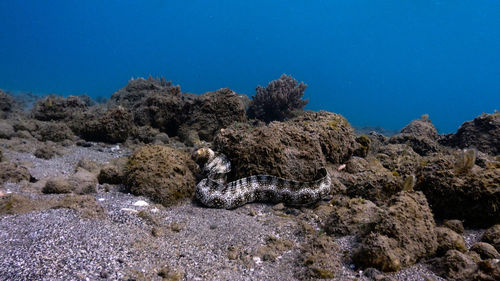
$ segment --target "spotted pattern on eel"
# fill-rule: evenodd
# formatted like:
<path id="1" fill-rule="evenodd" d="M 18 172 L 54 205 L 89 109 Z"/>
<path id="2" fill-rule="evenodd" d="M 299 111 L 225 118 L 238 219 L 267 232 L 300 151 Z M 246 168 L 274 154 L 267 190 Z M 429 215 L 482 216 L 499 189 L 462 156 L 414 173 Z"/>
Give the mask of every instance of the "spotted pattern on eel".
<path id="1" fill-rule="evenodd" d="M 254 175 L 226 183 L 226 175 L 231 169 L 230 161 L 223 155 L 216 155 L 211 149 L 205 148 L 201 148 L 195 152 L 194 158 L 199 161 L 205 162 L 204 171 L 207 176 L 198 183 L 195 190 L 195 198 L 207 207 L 218 208 L 233 209 L 252 202 L 270 202 L 277 203 L 282 202 L 288 205 L 305 205 L 313 203 L 320 200 L 328 195 L 331 190 L 331 178 L 326 168 L 321 168 L 318 172 L 319 179 L 305 182 L 291 180 L 269 175 Z"/>

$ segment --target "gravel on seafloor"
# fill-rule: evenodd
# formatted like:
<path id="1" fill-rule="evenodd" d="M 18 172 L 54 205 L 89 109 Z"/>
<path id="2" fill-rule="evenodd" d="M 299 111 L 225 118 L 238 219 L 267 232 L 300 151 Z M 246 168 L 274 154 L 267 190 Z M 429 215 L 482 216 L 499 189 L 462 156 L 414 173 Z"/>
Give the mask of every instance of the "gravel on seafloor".
<path id="1" fill-rule="evenodd" d="M 98 202 L 105 210 L 106 217 L 102 219 L 87 219 L 80 217 L 76 211 L 68 209 L 50 209 L 17 215 L 0 216 L 0 280 L 125 280 L 130 277 L 148 280 L 161 280 L 160 270 L 167 269 L 186 280 L 297 280 L 296 270 L 300 244 L 304 238 L 297 235 L 297 225 L 293 217 L 284 217 L 276 215 L 271 205 L 258 203 L 245 206 L 234 210 L 212 209 L 201 206 L 194 202 L 187 202 L 167 208 L 154 204 L 146 198 L 120 192 L 118 187 L 106 193 L 101 187 L 95 195 Z M 33 177 L 40 178 L 72 174 L 79 160 L 83 158 L 102 163 L 127 154 L 126 150 L 95 149 L 72 146 L 66 149 L 65 154 L 49 160 L 37 159 L 30 154 L 6 151 L 5 155 L 11 159 L 32 163 L 29 169 Z M 263 261 L 255 255 L 257 248 L 263 245 L 270 235 L 292 241 L 294 247 L 280 254 L 275 261 Z M 398 280 L 443 280 L 430 271 L 426 265 L 418 264 L 388 275 Z M 334 280 L 369 280 L 351 264 L 343 264 L 341 272 L 337 272 Z M 356 243 L 354 235 L 336 239 L 340 256 L 345 251 L 351 251 Z M 237 249 L 243 255 L 248 255 L 248 259 L 229 259 L 227 249 Z M 19 193 L 18 184 L 5 184 L 0 189 Z M 48 195 L 37 194 L 33 197 Z"/>

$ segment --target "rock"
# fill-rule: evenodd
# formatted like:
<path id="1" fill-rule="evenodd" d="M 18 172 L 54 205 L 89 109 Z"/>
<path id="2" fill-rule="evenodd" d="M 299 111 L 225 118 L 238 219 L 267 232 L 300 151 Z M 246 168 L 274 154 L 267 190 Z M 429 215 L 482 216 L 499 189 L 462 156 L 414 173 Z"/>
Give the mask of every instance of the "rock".
<path id="1" fill-rule="evenodd" d="M 244 95 L 239 95 L 233 91 L 227 88 L 223 88 L 213 92 L 208 92 L 201 95 L 194 99 L 186 115 L 187 119 L 182 126 L 194 131 L 198 133 L 199 139 L 205 141 L 212 141 L 218 131 L 229 126 L 235 122 L 247 122 L 245 105 L 248 101 L 248 97 Z"/>
<path id="2" fill-rule="evenodd" d="M 386 276 L 385 274 L 374 268 L 367 268 L 366 270 L 365 268 L 363 275 L 369 278 L 374 281 L 395 281 L 395 279 L 389 276 Z"/>
<path id="3" fill-rule="evenodd" d="M 394 271 L 398 270 L 403 266 L 408 266 L 413 264 L 420 259 L 434 254 L 438 246 L 433 216 L 428 205 L 424 195 L 420 192 L 402 192 L 392 197 L 393 198 L 382 208 L 383 212 L 380 213 L 381 219 L 374 227 L 372 232 L 363 238 L 354 253 L 353 260 L 363 268 L 372 267 L 385 271 Z"/>
<path id="4" fill-rule="evenodd" d="M 191 169 L 195 170 L 196 165 L 187 153 L 169 147 L 156 145 L 147 145 L 138 149 L 131 155 L 127 164 L 126 173 L 126 184 L 130 189 L 131 193 L 138 195 L 143 195 L 158 203 L 169 206 L 193 195 L 195 184 L 195 178 Z"/>
<path id="5" fill-rule="evenodd" d="M 96 192 L 96 188 L 98 181 L 96 175 L 82 168 L 77 168 L 76 172 L 67 180 L 72 187 L 74 192 L 78 194 L 87 194 Z"/>
<path id="6" fill-rule="evenodd" d="M 459 220 L 444 220 L 443 223 L 444 226 L 447 227 L 452 230 L 459 234 L 463 234 L 465 230 L 464 229 L 462 222 Z"/>
<path id="7" fill-rule="evenodd" d="M 84 139 L 88 141 L 97 141 L 109 143 L 117 143 L 124 142 L 129 136 L 133 134 L 135 127 L 132 121 L 132 116 L 128 111 L 121 107 L 107 110 L 103 115 L 91 120 L 87 121 L 81 128 L 77 129 L 79 135 Z"/>
<path id="8" fill-rule="evenodd" d="M 0 91 L 0 119 L 6 119 L 12 112 L 13 111 L 15 102 L 13 98 L 12 97 L 1 90 Z"/>
<path id="9" fill-rule="evenodd" d="M 35 150 L 34 155 L 35 157 L 48 160 L 57 155 L 57 152 L 53 145 L 43 145 Z"/>
<path id="10" fill-rule="evenodd" d="M 113 184 L 119 184 L 123 183 L 124 179 L 124 175 L 122 170 L 119 169 L 116 165 L 108 164 L 103 167 L 100 171 L 98 176 L 98 180 L 100 184 L 106 183 Z"/>
<path id="11" fill-rule="evenodd" d="M 475 166 L 465 172 L 457 171 L 455 162 L 460 159 L 455 156 L 438 154 L 438 155 L 423 158 L 421 167 L 417 173 L 417 181 L 415 189 L 423 191 L 432 207 L 433 211 L 437 218 L 442 219 L 459 219 L 463 221 L 465 225 L 476 227 L 487 227 L 500 222 L 500 168 L 489 169 L 485 169 Z"/>
<path id="12" fill-rule="evenodd" d="M 442 227 L 436 227 L 437 240 L 438 244 L 437 253 L 439 255 L 443 255 L 449 250 L 457 250 L 462 252 L 466 252 L 467 248 L 465 244 L 465 241 L 463 237 L 452 230 L 448 228 Z"/>
<path id="13" fill-rule="evenodd" d="M 379 212 L 382 210 L 372 202 L 361 198 L 355 198 L 351 199 L 338 199 L 333 201 L 333 210 L 329 215 L 324 227 L 324 229 L 328 234 L 342 236 L 348 235 L 365 234 L 371 230 L 376 222 L 380 220 Z"/>
<path id="14" fill-rule="evenodd" d="M 342 262 L 338 254 L 339 250 L 339 247 L 332 238 L 326 235 L 319 235 L 306 242 L 301 248 L 301 254 L 298 259 L 298 262 L 301 266 L 297 275 L 301 279 L 309 280 L 314 278 L 323 279 L 329 279 L 335 277 L 337 272 L 342 269 Z"/>
<path id="15" fill-rule="evenodd" d="M 164 267 L 159 270 L 158 275 L 159 276 L 164 280 L 169 281 L 179 281 L 184 279 L 184 272 L 180 269 L 176 268 Z"/>
<path id="16" fill-rule="evenodd" d="M 415 136 L 421 137 L 425 137 L 435 141 L 439 138 L 439 135 L 436 129 L 430 120 L 426 118 L 421 118 L 423 119 L 418 119 L 414 120 L 411 122 L 401 130 L 401 134 L 409 134 Z"/>
<path id="17" fill-rule="evenodd" d="M 371 140 L 367 135 L 361 135 L 357 137 L 356 138 L 355 140 L 357 144 L 357 147 L 353 153 L 353 155 L 355 155 L 363 158 L 367 156 L 370 150 Z"/>
<path id="18" fill-rule="evenodd" d="M 482 242 L 486 242 L 492 245 L 496 248 L 496 250 L 500 252 L 500 224 L 498 224 L 486 230 L 481 239 Z"/>
<path id="19" fill-rule="evenodd" d="M 49 194 L 53 193 L 57 194 L 64 193 L 70 193 L 72 189 L 68 181 L 64 178 L 59 177 L 55 177 L 48 180 L 42 190 L 43 193 Z"/>
<path id="20" fill-rule="evenodd" d="M 3 156 L 3 152 L 1 148 L 0 149 L 0 162 L 2 162 L 4 158 Z"/>
<path id="21" fill-rule="evenodd" d="M 486 260 L 480 261 L 478 264 L 480 270 L 476 279 L 477 280 L 486 280 L 491 281 L 500 280 L 500 260 L 498 259 L 488 259 Z"/>
<path id="22" fill-rule="evenodd" d="M 38 100 L 33 107 L 31 111 L 32 116 L 37 120 L 46 121 L 58 121 L 71 119 L 73 117 L 79 112 L 85 111 L 88 107 L 84 100 L 79 97 L 74 96 L 62 97 L 54 95 L 47 96 L 49 97 Z"/>
<path id="23" fill-rule="evenodd" d="M 346 167 L 345 169 L 347 173 L 354 174 L 369 171 L 370 169 L 370 163 L 365 159 L 360 157 L 354 156 L 353 156 L 345 163 Z"/>
<path id="24" fill-rule="evenodd" d="M 450 280 L 471 280 L 478 269 L 477 263 L 468 255 L 456 250 L 449 250 L 444 257 L 436 260 L 433 264 L 433 268 L 436 273 L 441 276 Z"/>
<path id="25" fill-rule="evenodd" d="M 421 161 L 421 156 L 414 152 L 412 148 L 405 144 L 389 144 L 379 148 L 379 149 L 375 156 L 385 168 L 392 172 L 397 172 L 400 176 L 414 174 L 419 166 Z"/>
<path id="26" fill-rule="evenodd" d="M 73 139 L 74 135 L 70 128 L 66 124 L 58 122 L 39 122 L 38 125 L 37 131 L 35 132 L 35 136 L 38 140 L 42 141 L 46 141 L 61 142 L 65 140 L 69 140 Z"/>
<path id="27" fill-rule="evenodd" d="M 358 159 L 354 158 L 346 162 L 346 170 L 356 172 L 354 173 L 341 173 L 336 176 L 345 187 L 346 185 L 346 195 L 353 197 L 360 197 L 377 203 L 381 203 L 386 201 L 393 195 L 402 190 L 403 184 L 403 178 L 398 173 L 390 171 L 383 167 L 377 159 L 371 156 L 367 156 L 366 161 L 358 161 Z"/>
<path id="28" fill-rule="evenodd" d="M 2 120 L 0 120 L 0 139 L 10 139 L 15 133 L 13 126 L 6 121 Z"/>
<path id="29" fill-rule="evenodd" d="M 456 134 L 450 135 L 440 140 L 441 143 L 448 146 L 463 148 L 475 148 L 485 153 L 492 155 L 500 155 L 500 113 L 496 112 L 492 114 L 487 114 L 485 113 L 475 118 L 474 120 L 465 122 L 461 125 Z"/>
<path id="30" fill-rule="evenodd" d="M 153 128 L 149 126 L 141 126 L 136 128 L 136 129 L 133 133 L 133 137 L 138 140 L 146 144 L 154 143 L 154 142 L 156 138 L 160 133 L 161 132 L 157 129 Z M 167 138 L 167 142 L 165 143 L 168 143 L 168 135 Z M 162 133 L 165 135 L 167 134 Z"/>
<path id="31" fill-rule="evenodd" d="M 472 246 L 470 250 L 474 251 L 480 255 L 481 259 L 500 259 L 500 255 L 498 251 L 495 248 L 495 247 L 488 243 L 482 242 L 477 242 Z"/>
<path id="32" fill-rule="evenodd" d="M 79 169 L 77 168 L 82 168 L 94 174 L 98 174 L 100 171 L 100 165 L 96 162 L 83 157 L 78 162 L 76 166 L 77 170 Z"/>
<path id="33" fill-rule="evenodd" d="M 341 163 L 350 158 L 354 149 L 354 136 L 353 131 L 346 119 L 337 114 L 322 111 L 318 112 L 307 112 L 300 116 L 284 122 L 272 122 L 266 126 L 251 127 L 247 124 L 235 124 L 223 130 L 215 137 L 213 145 L 215 151 L 225 154 L 231 162 L 232 170 L 228 177 L 232 180 L 257 174 L 267 174 L 295 180 L 307 181 L 315 177 L 318 170 L 326 165 L 327 161 L 334 163 Z"/>
<path id="34" fill-rule="evenodd" d="M 31 133 L 27 131 L 22 130 L 20 131 L 16 131 L 15 136 L 19 138 L 30 139 L 34 138 L 33 137 Z"/>
<path id="35" fill-rule="evenodd" d="M 15 183 L 23 181 L 29 181 L 31 177 L 31 176 L 27 168 L 18 164 L 14 162 L 1 162 L 0 165 L 0 184 L 7 183 L 5 182 L 10 182 Z"/>
<path id="36" fill-rule="evenodd" d="M 134 123 L 139 126 L 150 126 L 168 134 L 170 136 L 176 136 L 180 125 L 184 120 L 184 108 L 189 98 L 181 93 L 179 86 L 173 86 L 172 83 L 163 80 L 151 78 L 145 79 L 139 78 L 134 80 L 130 80 L 126 86 L 113 94 L 109 100 L 108 104 L 112 106 L 121 106 L 132 113 Z"/>

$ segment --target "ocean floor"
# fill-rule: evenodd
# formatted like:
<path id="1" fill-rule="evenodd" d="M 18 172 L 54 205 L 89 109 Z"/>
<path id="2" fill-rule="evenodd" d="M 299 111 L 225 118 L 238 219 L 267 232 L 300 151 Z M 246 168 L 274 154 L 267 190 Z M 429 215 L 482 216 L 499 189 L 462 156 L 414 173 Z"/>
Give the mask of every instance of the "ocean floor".
<path id="1" fill-rule="evenodd" d="M 165 277 L 172 280 L 298 280 L 301 266 L 297 264 L 304 238 L 299 232 L 297 217 L 302 213 L 311 213 L 307 208 L 288 215 L 280 204 L 276 205 L 256 203 L 232 210 L 206 208 L 195 202 L 185 202 L 176 206 L 166 207 L 152 203 L 146 198 L 122 192 L 120 186 L 103 187 L 99 185 L 95 194 L 91 194 L 104 210 L 104 216 L 96 218 L 82 217 L 79 209 L 49 208 L 16 215 L 2 215 L 0 219 L 0 280 L 161 280 Z M 30 162 L 29 171 L 34 178 L 70 175 L 82 158 L 104 164 L 115 158 L 129 154 L 127 150 L 112 151 L 109 147 L 102 147 L 96 144 L 90 148 L 72 146 L 65 148 L 64 155 L 47 160 L 39 159 L 28 153 L 22 153 L 5 150 L 3 156 L 13 161 Z M 400 280 L 443 280 L 421 263 L 388 275 Z M 16 193 L 35 199 L 65 196 L 41 194 L 26 187 L 28 182 L 16 184 L 4 184 L 0 190 L 5 194 Z M 333 280 L 371 280 L 349 263 L 342 263 L 341 270 L 335 273 Z M 352 235 L 334 239 L 339 246 L 338 257 L 331 258 L 341 260 L 344 252 L 351 251 L 356 242 Z M 270 236 L 275 241 L 286 241 L 286 247 L 269 247 Z M 469 241 L 477 239 L 478 235 L 469 235 Z"/>

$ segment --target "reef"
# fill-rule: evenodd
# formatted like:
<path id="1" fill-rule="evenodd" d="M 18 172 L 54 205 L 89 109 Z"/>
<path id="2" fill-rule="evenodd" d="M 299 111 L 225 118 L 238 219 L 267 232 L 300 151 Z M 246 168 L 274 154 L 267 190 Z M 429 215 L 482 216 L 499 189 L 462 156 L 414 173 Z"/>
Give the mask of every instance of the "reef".
<path id="1" fill-rule="evenodd" d="M 224 88 L 198 95 L 182 92 L 181 88 L 163 78 L 132 79 L 107 100 L 92 101 L 88 96 L 27 96 L 25 101 L 0 90 L 0 260 L 0 276 L 10 279 L 46 279 L 181 280 L 206 279 L 249 280 L 262 279 L 275 280 L 348 279 L 369 280 L 414 280 L 418 275 L 430 280 L 499 280 L 500 273 L 500 117 L 498 113 L 484 114 L 464 123 L 454 134 L 440 135 L 427 115 L 412 121 L 400 131 L 385 135 L 365 129 L 356 132 L 346 118 L 336 113 L 302 110 L 307 101 L 302 99 L 306 85 L 284 74 L 266 87 L 258 87 L 252 98 Z M 207 148 L 226 156 L 231 165 L 229 173 L 220 173 L 227 182 L 255 175 L 272 175 L 261 179 L 305 181 L 318 178 L 317 171 L 325 167 L 331 178 L 331 192 L 319 201 L 303 206 L 264 202 L 248 204 L 232 210 L 209 209 L 194 198 L 196 184 L 205 177 L 208 168 L 199 163 L 199 148 Z M 32 109 L 22 110 L 27 103 L 33 103 Z M 22 261 L 23 267 L 9 266 Z"/>

